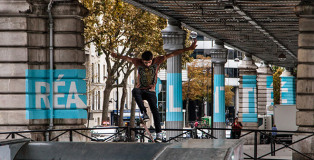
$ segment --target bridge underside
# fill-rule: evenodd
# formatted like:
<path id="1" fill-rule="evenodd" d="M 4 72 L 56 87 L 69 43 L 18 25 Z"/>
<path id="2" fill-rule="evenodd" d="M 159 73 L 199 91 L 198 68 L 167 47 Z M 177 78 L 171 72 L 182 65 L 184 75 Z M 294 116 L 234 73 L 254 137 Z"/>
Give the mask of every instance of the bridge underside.
<path id="1" fill-rule="evenodd" d="M 289 0 L 285 1 L 267 0 L 252 1 L 246 0 L 209 0 L 205 1 L 189 0 L 178 0 L 174 1 L 158 0 L 124 0 L 124 1 L 168 19 L 174 19 L 180 21 L 187 27 L 209 38 L 222 41 L 226 44 L 232 47 L 255 56 L 263 60 L 267 63 L 287 67 L 295 67 L 297 63 L 298 38 L 299 28 L 299 19 L 296 15 L 295 8 L 302 0 Z M 287 56 L 285 61 L 279 61 L 278 56 L 282 53 Z"/>

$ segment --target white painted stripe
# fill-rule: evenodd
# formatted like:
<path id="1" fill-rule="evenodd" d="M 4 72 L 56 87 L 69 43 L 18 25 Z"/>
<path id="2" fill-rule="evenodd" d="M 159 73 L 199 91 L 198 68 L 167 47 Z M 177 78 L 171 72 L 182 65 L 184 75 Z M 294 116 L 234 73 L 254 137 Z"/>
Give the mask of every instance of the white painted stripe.
<path id="1" fill-rule="evenodd" d="M 219 86 L 216 87 L 215 98 L 215 113 L 219 113 Z"/>
<path id="2" fill-rule="evenodd" d="M 169 93 L 170 91 L 169 95 L 170 93 L 169 104 L 169 109 L 170 111 L 168 112 L 181 112 L 181 108 L 179 107 L 174 107 L 174 96 L 173 98 L 174 92 L 174 91 L 173 87 L 174 89 L 173 85 L 169 85 Z"/>

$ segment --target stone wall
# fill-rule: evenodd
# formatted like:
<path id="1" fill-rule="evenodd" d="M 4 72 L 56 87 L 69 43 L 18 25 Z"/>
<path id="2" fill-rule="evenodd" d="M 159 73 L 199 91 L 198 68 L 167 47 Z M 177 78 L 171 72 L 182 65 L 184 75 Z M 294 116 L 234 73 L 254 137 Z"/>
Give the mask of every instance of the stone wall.
<path id="1" fill-rule="evenodd" d="M 30 103 L 27 96 L 35 93 L 29 93 L 27 83 L 29 80 L 26 74 L 27 70 L 49 70 L 49 25 L 47 7 L 49 1 L 23 0 L 8 1 L 0 0 L 0 65 L 1 69 L 0 76 L 0 111 L 0 132 L 7 131 L 13 131 L 41 129 L 47 129 L 49 123 L 49 119 L 34 119 L 28 118 L 26 106 Z M 85 55 L 84 50 L 84 36 L 83 38 L 84 25 L 81 18 L 87 15 L 87 10 L 83 7 L 75 0 L 66 1 L 62 2 L 54 2 L 52 8 L 52 13 L 54 21 L 53 31 L 54 63 L 54 69 L 58 70 L 65 69 L 79 69 L 84 70 Z M 56 118 L 54 121 L 54 128 L 82 128 L 86 122 L 85 118 L 69 119 L 60 119 Z M 34 139 L 40 140 L 44 140 L 44 135 L 32 135 Z M 87 93 L 78 93 L 82 95 Z"/>

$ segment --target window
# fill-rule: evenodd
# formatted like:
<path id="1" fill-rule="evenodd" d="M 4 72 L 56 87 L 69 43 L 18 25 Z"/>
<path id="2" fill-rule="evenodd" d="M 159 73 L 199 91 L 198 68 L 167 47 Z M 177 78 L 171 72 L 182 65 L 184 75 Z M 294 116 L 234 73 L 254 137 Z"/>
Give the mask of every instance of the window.
<path id="1" fill-rule="evenodd" d="M 192 58 L 196 59 L 197 55 L 204 55 L 204 49 L 195 49 L 193 53 L 192 52 L 191 57 L 194 57 Z"/>
<path id="2" fill-rule="evenodd" d="M 106 75 L 106 65 L 103 65 L 103 72 L 104 82 L 106 78 L 105 79 Z"/>
<path id="3" fill-rule="evenodd" d="M 93 110 L 95 110 L 95 106 L 94 103 L 95 105 L 94 100 L 94 93 L 93 91 L 91 95 L 92 99 L 91 103 L 92 109 Z"/>
<path id="4" fill-rule="evenodd" d="M 92 63 L 92 66 L 91 71 L 92 69 L 91 80 L 93 84 L 94 81 L 94 63 Z"/>
<path id="5" fill-rule="evenodd" d="M 234 59 L 235 58 L 235 54 L 233 53 L 236 51 L 232 50 L 228 50 L 227 60 L 228 59 Z"/>
<path id="6" fill-rule="evenodd" d="M 243 58 L 242 53 L 243 52 L 237 51 L 236 52 L 236 57 L 234 58 L 239 58 L 237 59 L 242 60 L 242 56 Z"/>
<path id="7" fill-rule="evenodd" d="M 197 38 L 197 41 L 204 41 L 204 36 L 197 36 L 196 40 Z"/>
<path id="8" fill-rule="evenodd" d="M 228 78 L 239 78 L 239 72 L 238 68 L 225 68 L 225 77 Z"/>
<path id="9" fill-rule="evenodd" d="M 100 110 L 101 106 L 100 108 L 101 105 L 100 100 L 101 102 L 100 96 L 101 92 L 99 90 L 98 93 L 98 110 Z"/>
<path id="10" fill-rule="evenodd" d="M 162 87 L 161 91 L 158 95 L 158 108 L 161 120 L 161 122 L 167 121 L 166 120 L 166 81 L 164 80 L 162 80 Z"/>
<path id="11" fill-rule="evenodd" d="M 100 65 L 100 64 L 98 64 L 98 83 L 102 82 L 101 81 L 101 77 L 100 70 L 101 72 Z"/>

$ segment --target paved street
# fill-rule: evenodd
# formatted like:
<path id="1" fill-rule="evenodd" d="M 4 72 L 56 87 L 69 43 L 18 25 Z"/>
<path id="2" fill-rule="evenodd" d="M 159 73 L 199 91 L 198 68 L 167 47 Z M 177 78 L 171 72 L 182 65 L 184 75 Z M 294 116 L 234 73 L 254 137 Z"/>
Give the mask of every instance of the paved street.
<path id="1" fill-rule="evenodd" d="M 285 148 L 281 150 L 277 152 L 276 151 L 276 156 L 271 156 L 269 155 L 265 157 L 262 158 L 265 159 L 292 159 L 292 150 L 290 149 Z M 270 152 L 271 151 L 270 144 L 261 144 L 263 145 L 258 145 L 258 149 L 257 147 L 258 153 L 258 157 Z M 244 153 L 245 153 L 253 157 L 254 155 L 254 145 L 244 145 L 243 150 L 244 148 Z M 281 148 L 283 145 L 276 144 L 276 149 Z"/>

